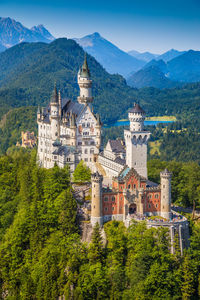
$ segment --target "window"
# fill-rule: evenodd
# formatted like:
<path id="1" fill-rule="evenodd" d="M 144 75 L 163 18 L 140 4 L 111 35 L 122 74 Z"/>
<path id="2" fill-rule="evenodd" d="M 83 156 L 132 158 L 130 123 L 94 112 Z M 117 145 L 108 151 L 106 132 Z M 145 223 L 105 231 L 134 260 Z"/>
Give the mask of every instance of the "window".
<path id="1" fill-rule="evenodd" d="M 147 205 L 150 207 L 148 208 L 151 208 L 151 204 Z"/>
<path id="2" fill-rule="evenodd" d="M 78 145 L 82 145 L 82 142 L 78 142 Z"/>
<path id="3" fill-rule="evenodd" d="M 107 209 L 109 208 L 105 207 L 105 211 L 109 210 Z"/>
<path id="4" fill-rule="evenodd" d="M 82 127 L 85 128 L 85 123 L 84 124 L 83 122 Z"/>
<path id="5" fill-rule="evenodd" d="M 114 211 L 114 209 L 116 208 L 112 207 L 112 211 Z"/>
<path id="6" fill-rule="evenodd" d="M 115 197 L 113 195 L 112 199 L 113 203 L 115 201 Z"/>
<path id="7" fill-rule="evenodd" d="M 134 190 L 136 188 L 136 184 L 134 184 Z"/>
<path id="8" fill-rule="evenodd" d="M 157 199 L 159 195 L 157 194 L 155 194 L 155 198 Z"/>
<path id="9" fill-rule="evenodd" d="M 92 149 L 94 148 L 90 149 L 90 154 L 93 154 L 94 153 L 94 149 Z"/>
<path id="10" fill-rule="evenodd" d="M 88 158 L 85 158 L 84 161 L 87 162 L 88 162 Z"/>
<path id="11" fill-rule="evenodd" d="M 130 189 L 130 183 L 128 186 L 128 189 Z"/>
<path id="12" fill-rule="evenodd" d="M 156 208 L 158 208 L 158 204 L 156 204 Z"/>
<path id="13" fill-rule="evenodd" d="M 90 127 L 90 123 L 87 123 L 87 127 Z"/>
<path id="14" fill-rule="evenodd" d="M 108 201 L 108 197 L 104 197 L 104 201 Z"/>
<path id="15" fill-rule="evenodd" d="M 54 159 L 57 159 L 57 156 L 54 156 Z"/>
<path id="16" fill-rule="evenodd" d="M 86 148 L 84 152 L 86 155 L 88 152 L 88 150 Z"/>

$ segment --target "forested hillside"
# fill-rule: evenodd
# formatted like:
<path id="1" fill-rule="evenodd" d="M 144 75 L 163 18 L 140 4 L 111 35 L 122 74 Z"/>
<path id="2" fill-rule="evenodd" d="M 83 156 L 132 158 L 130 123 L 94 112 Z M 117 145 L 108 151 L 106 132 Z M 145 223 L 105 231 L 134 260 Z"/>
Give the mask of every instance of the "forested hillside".
<path id="1" fill-rule="evenodd" d="M 61 94 L 65 97 L 69 97 L 75 100 L 79 92 L 77 81 L 77 72 L 84 59 L 84 52 L 82 48 L 72 40 L 63 39 L 59 39 L 49 44 L 38 43 L 30 44 L 24 43 L 11 48 L 0 54 L 0 103 L 1 105 L 0 116 L 11 108 L 27 105 L 47 104 L 49 100 L 55 81 L 61 90 Z M 160 90 L 155 88 L 135 89 L 128 87 L 122 76 L 108 74 L 94 58 L 88 55 L 88 62 L 93 80 L 94 110 L 100 114 L 104 123 L 110 123 L 127 116 L 127 110 L 132 106 L 134 101 L 139 101 L 144 108 L 148 115 L 177 114 L 181 113 L 189 108 L 199 109 L 198 105 L 200 100 L 200 84 L 189 84 L 182 88 Z"/>
<path id="2" fill-rule="evenodd" d="M 87 244 L 82 242 L 79 230 L 79 219 L 77 215 L 77 204 L 73 197 L 68 168 L 60 169 L 56 167 L 49 170 L 37 167 L 35 152 L 27 153 L 21 149 L 10 156 L 1 156 L 0 161 L 0 261 L 0 295 L 6 295 L 6 299 L 22 299 L 53 300 L 64 295 L 66 299 L 156 299 L 199 299 L 200 265 L 200 228 L 199 223 L 191 222 L 191 247 L 181 258 L 178 243 L 175 242 L 176 252 L 175 256 L 169 253 L 169 243 L 167 231 L 163 228 L 157 229 L 153 228 L 147 229 L 144 223 L 134 223 L 127 229 L 122 222 L 113 221 L 104 225 L 107 241 L 104 245 L 97 225 L 94 230 L 91 243 Z M 190 164 L 190 168 L 172 163 L 167 166 L 174 171 L 173 188 L 177 186 L 176 195 L 181 196 L 179 186 L 181 181 L 184 188 L 183 192 L 187 193 L 195 182 L 194 176 L 190 183 L 183 181 L 184 171 L 188 171 L 188 177 L 193 173 L 200 172 L 199 166 Z M 157 161 L 149 164 L 150 178 L 157 177 L 160 169 L 167 164 Z"/>
<path id="3" fill-rule="evenodd" d="M 0 125 L 0 153 L 5 153 L 8 147 L 15 143 L 19 140 L 22 130 L 35 130 L 37 126 L 36 121 L 36 108 L 38 104 L 45 105 L 49 102 L 52 91 L 55 81 L 60 89 L 63 97 L 69 97 L 75 101 L 79 91 L 77 80 L 77 72 L 79 67 L 83 62 L 84 56 L 84 52 L 82 48 L 72 40 L 63 39 L 59 39 L 49 44 L 40 43 L 28 44 L 24 43 L 11 48 L 0 54 L 0 118 L 2 118 Z M 169 134 L 162 137 L 161 155 L 153 156 L 167 160 L 176 159 L 181 160 L 194 160 L 200 162 L 198 151 L 200 126 L 198 119 L 200 110 L 200 83 L 188 84 L 180 88 L 176 88 L 160 90 L 155 88 L 151 88 L 135 89 L 128 87 L 122 76 L 108 74 L 94 58 L 88 55 L 88 63 L 90 68 L 93 81 L 94 111 L 100 113 L 103 124 L 112 123 L 119 119 L 127 118 L 128 109 L 132 106 L 135 101 L 140 103 L 145 110 L 148 116 L 167 115 L 175 115 L 179 120 L 179 125 L 170 125 L 171 131 L 166 133 Z M 174 126 L 178 126 L 182 128 L 188 128 L 188 130 L 179 134 Z M 161 133 L 153 139 L 158 139 Z"/>

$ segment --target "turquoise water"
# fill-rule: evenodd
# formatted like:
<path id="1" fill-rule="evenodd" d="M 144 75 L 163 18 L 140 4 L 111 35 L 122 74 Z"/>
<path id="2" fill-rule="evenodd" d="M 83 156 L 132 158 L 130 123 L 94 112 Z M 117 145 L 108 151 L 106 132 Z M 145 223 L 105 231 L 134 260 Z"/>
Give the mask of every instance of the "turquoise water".
<path id="1" fill-rule="evenodd" d="M 119 121 L 115 122 L 114 124 L 111 124 L 104 127 L 108 128 L 110 127 L 125 126 L 129 126 L 130 122 L 128 121 Z M 166 124 L 167 123 L 171 123 L 175 121 L 156 121 L 146 120 L 145 122 L 144 120 L 144 125 L 155 125 L 155 126 L 160 123 Z"/>

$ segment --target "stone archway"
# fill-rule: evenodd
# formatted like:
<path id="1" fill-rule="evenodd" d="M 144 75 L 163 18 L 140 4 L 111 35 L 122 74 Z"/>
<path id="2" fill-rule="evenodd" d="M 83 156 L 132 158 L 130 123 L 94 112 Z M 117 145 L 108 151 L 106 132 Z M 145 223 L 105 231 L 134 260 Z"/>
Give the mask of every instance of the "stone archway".
<path id="1" fill-rule="evenodd" d="M 131 203 L 129 206 L 129 214 L 133 214 L 136 213 L 136 204 L 135 203 Z"/>

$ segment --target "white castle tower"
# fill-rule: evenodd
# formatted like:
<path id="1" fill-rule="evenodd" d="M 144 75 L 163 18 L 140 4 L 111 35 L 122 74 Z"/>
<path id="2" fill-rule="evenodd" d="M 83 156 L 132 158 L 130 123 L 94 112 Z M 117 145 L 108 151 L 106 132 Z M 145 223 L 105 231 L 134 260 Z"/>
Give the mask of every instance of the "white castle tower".
<path id="1" fill-rule="evenodd" d="M 56 85 L 55 85 L 53 94 L 51 100 L 50 107 L 50 111 L 51 129 L 51 133 L 52 141 L 57 141 L 55 140 L 59 139 L 60 133 L 60 124 L 59 107 L 59 99 L 57 90 Z"/>
<path id="2" fill-rule="evenodd" d="M 79 70 L 78 75 L 78 82 L 80 90 L 80 96 L 77 98 L 79 103 L 84 104 L 92 103 L 93 102 L 92 91 L 92 81 L 90 77 L 90 73 L 87 62 L 86 55 L 85 53 L 85 57 L 83 65 Z"/>
<path id="3" fill-rule="evenodd" d="M 134 107 L 130 110 L 128 115 L 130 122 L 130 130 L 124 130 L 124 135 L 126 147 L 126 164 L 127 164 L 129 168 L 134 168 L 138 173 L 140 175 L 146 178 L 147 178 L 147 143 L 149 139 L 150 135 L 150 132 L 144 131 L 144 127 L 145 113 L 142 109 L 138 104 L 134 104 Z"/>
<path id="4" fill-rule="evenodd" d="M 172 215 L 171 210 L 171 181 L 172 173 L 167 170 L 169 169 L 166 169 L 160 173 L 161 183 L 161 216 L 165 218 L 170 219 Z"/>
<path id="5" fill-rule="evenodd" d="M 102 188 L 103 176 L 96 172 L 91 175 L 92 187 L 92 192 L 91 211 L 91 223 L 93 227 L 97 221 L 101 227 L 103 225 L 103 221 L 102 202 Z"/>

